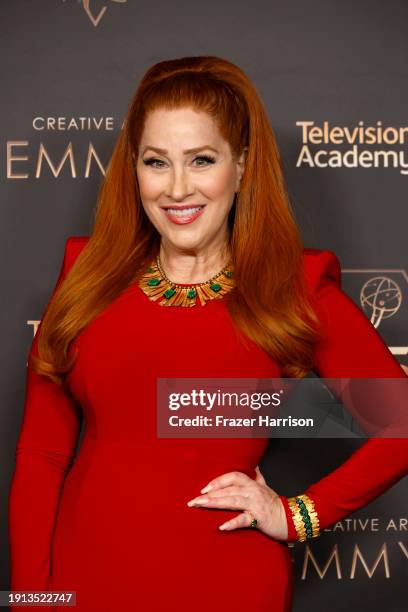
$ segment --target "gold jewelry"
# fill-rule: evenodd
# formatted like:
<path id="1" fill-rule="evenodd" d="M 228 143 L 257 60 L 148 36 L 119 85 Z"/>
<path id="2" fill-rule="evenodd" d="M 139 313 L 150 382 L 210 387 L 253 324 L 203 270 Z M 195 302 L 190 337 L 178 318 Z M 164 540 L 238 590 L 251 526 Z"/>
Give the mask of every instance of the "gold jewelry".
<path id="1" fill-rule="evenodd" d="M 248 511 L 247 510 L 247 515 L 248 513 L 250 520 L 251 518 L 250 527 L 253 528 L 257 527 L 258 521 L 255 517 L 253 517 L 252 513 Z"/>
<path id="2" fill-rule="evenodd" d="M 292 512 L 292 516 L 299 540 L 301 542 L 320 535 L 319 519 L 315 507 L 314 502 L 307 494 L 303 494 L 288 498 L 288 503 Z"/>
<path id="3" fill-rule="evenodd" d="M 201 283 L 191 284 L 178 284 L 174 283 L 168 279 L 163 270 L 158 255 L 138 281 L 139 286 L 149 298 L 154 301 L 164 298 L 158 303 L 162 306 L 182 306 L 191 307 L 196 305 L 198 296 L 201 305 L 205 305 L 207 301 L 221 298 L 232 289 L 235 285 L 233 278 L 233 267 L 231 262 L 217 274 L 207 281 Z"/>

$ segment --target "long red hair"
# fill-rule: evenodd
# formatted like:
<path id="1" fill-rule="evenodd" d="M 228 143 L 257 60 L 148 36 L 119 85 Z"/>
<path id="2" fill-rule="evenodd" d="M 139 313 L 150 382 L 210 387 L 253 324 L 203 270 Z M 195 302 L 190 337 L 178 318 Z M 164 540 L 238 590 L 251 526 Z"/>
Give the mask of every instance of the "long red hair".
<path id="1" fill-rule="evenodd" d="M 247 147 L 246 165 L 238 194 L 229 215 L 230 243 L 236 287 L 224 299 L 235 324 L 270 355 L 280 366 L 284 377 L 302 377 L 311 369 L 313 347 L 317 338 L 317 320 L 303 274 L 303 243 L 295 221 L 286 189 L 277 143 L 262 100 L 248 76 L 239 67 L 224 59 L 211 56 L 199 56 L 162 61 L 147 70 L 131 100 L 121 132 L 117 140 L 98 194 L 93 230 L 88 242 L 46 309 L 39 331 L 38 357 L 34 357 L 35 370 L 60 384 L 77 356 L 68 354 L 71 341 L 142 272 L 159 250 L 160 235 L 147 217 L 141 202 L 134 162 L 147 114 L 158 108 L 173 109 L 186 106 L 210 114 L 230 147 L 235 158 Z"/>

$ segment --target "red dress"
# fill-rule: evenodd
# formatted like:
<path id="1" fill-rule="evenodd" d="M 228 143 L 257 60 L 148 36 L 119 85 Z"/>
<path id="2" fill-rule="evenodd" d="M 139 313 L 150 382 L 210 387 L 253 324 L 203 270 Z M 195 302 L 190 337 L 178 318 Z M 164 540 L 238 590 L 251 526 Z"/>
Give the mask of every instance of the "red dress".
<path id="1" fill-rule="evenodd" d="M 12 590 L 76 590 L 77 612 L 156 611 L 230 611 L 277 612 L 291 609 L 293 583 L 291 554 L 287 545 L 254 529 L 218 530 L 219 525 L 236 515 L 236 511 L 187 507 L 186 502 L 200 494 L 200 489 L 216 476 L 235 469 L 255 478 L 255 469 L 265 451 L 269 439 L 165 439 L 156 437 L 156 377 L 188 377 L 279 378 L 280 367 L 252 341 L 249 349 L 240 344 L 223 299 L 192 307 L 164 307 L 151 300 L 133 283 L 73 341 L 80 355 L 69 376 L 69 395 L 28 367 L 24 416 L 16 451 L 16 463 L 9 496 L 9 526 Z M 326 334 L 315 350 L 314 370 L 320 377 L 405 377 L 403 370 L 361 310 L 340 289 L 340 264 L 332 251 L 304 249 L 304 271 L 316 298 Z M 322 529 L 353 512 L 383 492 L 408 472 L 408 441 L 404 439 L 370 439 L 338 468 L 305 491 L 314 499 Z M 72 237 L 67 240 L 63 265 L 57 285 L 65 276 L 89 238 Z M 286 497 L 281 496 L 288 517 L 289 542 L 297 539 Z M 86 426 L 79 453 L 74 456 L 83 414 Z M 37 350 L 35 336 L 31 350 Z"/>

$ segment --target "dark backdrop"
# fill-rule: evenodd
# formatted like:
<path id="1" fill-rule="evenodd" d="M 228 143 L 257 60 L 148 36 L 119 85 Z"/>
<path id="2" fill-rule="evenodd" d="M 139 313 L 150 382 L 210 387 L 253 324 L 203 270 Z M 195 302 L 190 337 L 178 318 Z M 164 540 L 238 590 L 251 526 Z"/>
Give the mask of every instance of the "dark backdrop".
<path id="1" fill-rule="evenodd" d="M 181 0 L 128 1 L 18 0 L 1 3 L 1 182 L 0 266 L 2 294 L 1 311 L 1 461 L 1 589 L 8 589 L 8 561 L 6 529 L 6 500 L 23 405 L 26 351 L 58 273 L 66 236 L 89 234 L 97 190 L 130 98 L 145 69 L 162 59 L 201 54 L 219 55 L 236 63 L 250 75 L 264 100 L 281 149 L 290 196 L 307 246 L 334 250 L 341 262 L 343 289 L 372 317 L 375 304 L 362 304 L 365 284 L 379 274 L 401 298 L 387 319 L 372 320 L 400 362 L 408 366 L 408 274 L 407 151 L 405 135 L 392 139 L 407 124 L 408 83 L 407 79 L 408 5 L 404 0 L 339 2 L 327 0 L 280 2 L 273 0 L 192 3 Z M 296 580 L 295 610 L 406 610 L 407 526 L 407 478 L 352 517 L 378 520 L 378 531 L 355 529 L 343 520 L 341 529 L 327 531 L 309 545 L 295 544 L 293 550 Z M 288 495 L 298 492 L 344 460 L 360 443 L 354 440 L 276 440 L 260 466 L 273 487 Z M 366 143 L 361 133 L 353 145 L 360 157 L 352 164 L 353 143 L 303 142 L 300 122 L 312 122 L 318 127 L 381 127 L 389 130 Z M 371 577 L 359 560 L 352 578 L 353 556 L 359 548 L 368 568 L 373 568 L 384 544 L 388 558 L 389 578 L 381 560 Z M 102 128 L 66 129 L 71 118 L 102 118 Z M 303 560 L 309 547 L 322 573 L 321 577 L 311 562 L 302 576 Z M 322 572 L 331 552 L 337 548 L 342 575 L 336 574 L 334 562 Z M 46 118 L 65 118 L 65 129 L 46 129 Z M 67 161 L 57 170 L 68 146 L 72 146 L 73 167 Z M 87 155 L 94 148 L 97 158 L 87 170 Z M 386 528 L 393 519 L 397 529 Z"/>

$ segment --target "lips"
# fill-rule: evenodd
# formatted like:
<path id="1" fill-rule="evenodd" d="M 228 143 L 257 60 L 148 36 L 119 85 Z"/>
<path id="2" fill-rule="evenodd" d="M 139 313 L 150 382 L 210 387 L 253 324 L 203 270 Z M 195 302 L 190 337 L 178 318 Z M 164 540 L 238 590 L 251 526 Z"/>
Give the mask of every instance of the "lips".
<path id="1" fill-rule="evenodd" d="M 204 206 L 197 203 L 189 203 L 191 204 L 179 205 L 170 205 L 162 207 L 163 208 L 166 210 L 171 209 L 178 210 L 182 210 L 192 208 L 200 207 Z"/>
<path id="2" fill-rule="evenodd" d="M 200 216 L 204 210 L 205 206 L 196 205 L 180 205 L 182 206 L 167 207 L 163 208 L 167 218 L 172 222 L 176 224 L 187 224 L 192 222 Z"/>

